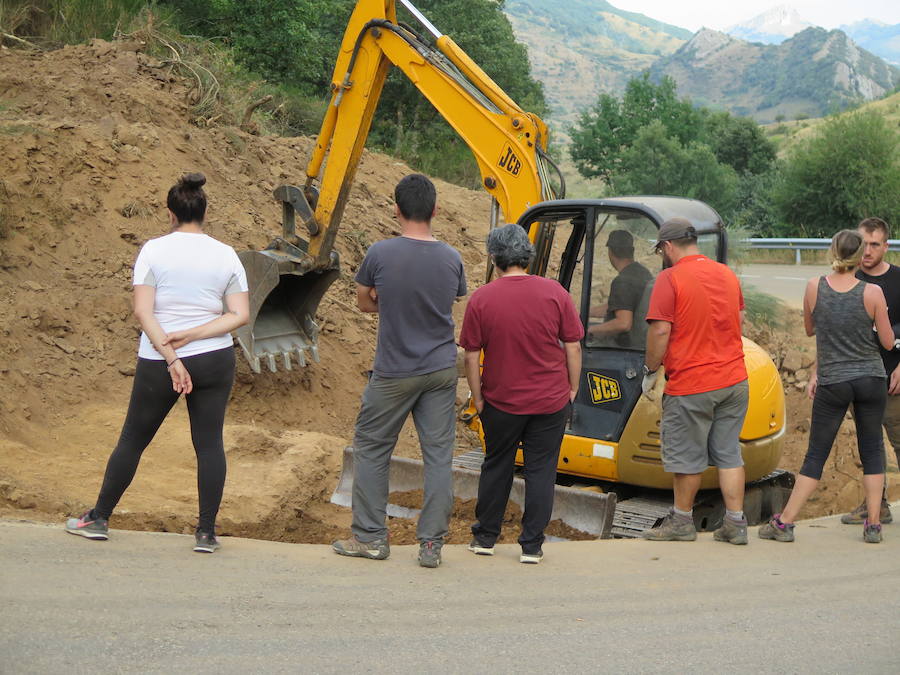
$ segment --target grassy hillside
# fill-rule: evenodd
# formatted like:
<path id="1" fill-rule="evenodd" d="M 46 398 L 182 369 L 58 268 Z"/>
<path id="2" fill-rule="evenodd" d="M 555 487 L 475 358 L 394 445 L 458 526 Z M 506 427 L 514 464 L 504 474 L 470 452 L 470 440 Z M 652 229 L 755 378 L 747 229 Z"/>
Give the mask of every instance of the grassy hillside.
<path id="1" fill-rule="evenodd" d="M 779 156 L 784 157 L 800 142 L 813 136 L 827 119 L 823 117 L 777 122 L 764 125 L 768 136 L 777 143 Z M 885 117 L 889 125 L 900 129 L 900 91 L 881 99 L 867 103 L 853 110 L 874 111 Z"/>

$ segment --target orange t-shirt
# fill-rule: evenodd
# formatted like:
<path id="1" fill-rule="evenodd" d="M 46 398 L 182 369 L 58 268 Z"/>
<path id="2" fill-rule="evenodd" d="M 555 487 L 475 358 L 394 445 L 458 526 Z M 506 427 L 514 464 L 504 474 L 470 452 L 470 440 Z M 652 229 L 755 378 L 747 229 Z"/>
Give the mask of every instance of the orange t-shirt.
<path id="1" fill-rule="evenodd" d="M 682 258 L 672 267 L 661 271 L 654 285 L 647 315 L 647 321 L 658 320 L 670 322 L 672 327 L 669 343 L 663 361 L 667 378 L 665 393 L 672 395 L 687 395 L 722 389 L 747 379 L 741 335 L 740 311 L 744 309 L 744 301 L 738 279 L 729 268 L 702 255 L 692 255 Z"/>

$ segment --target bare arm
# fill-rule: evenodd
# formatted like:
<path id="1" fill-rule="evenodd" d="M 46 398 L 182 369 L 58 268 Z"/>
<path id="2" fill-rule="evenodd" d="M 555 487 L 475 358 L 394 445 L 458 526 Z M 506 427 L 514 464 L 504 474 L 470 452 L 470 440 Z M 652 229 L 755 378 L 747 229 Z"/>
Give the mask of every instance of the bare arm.
<path id="1" fill-rule="evenodd" d="M 134 285 L 133 312 L 139 322 L 142 329 L 149 339 L 154 348 L 163 356 L 167 363 L 171 364 L 177 357 L 174 347 L 167 343 L 167 336 L 155 316 L 154 310 L 155 304 L 155 287 L 146 285 Z"/>
<path id="2" fill-rule="evenodd" d="M 580 342 L 565 342 L 564 346 L 566 354 L 566 360 L 570 389 L 570 402 L 574 402 L 579 386 L 581 374 L 582 353 Z"/>
<path id="3" fill-rule="evenodd" d="M 815 307 L 817 298 L 818 279 L 810 279 L 807 284 L 804 294 L 803 303 L 803 309 L 804 325 L 807 336 L 811 336 L 815 335 L 815 325 L 813 320 L 812 313 Z"/>
<path id="4" fill-rule="evenodd" d="M 367 313 L 378 313 L 377 295 L 375 288 L 357 283 L 357 305 L 360 310 Z"/>
<path id="5" fill-rule="evenodd" d="M 888 316 L 888 312 L 886 302 L 883 291 L 880 287 L 874 284 L 867 284 L 864 290 L 864 301 L 873 318 L 879 341 L 882 347 L 886 350 L 892 350 L 894 345 L 894 332 Z"/>
<path id="6" fill-rule="evenodd" d="M 647 338 L 647 345 L 645 357 L 645 363 L 647 367 L 651 372 L 655 372 L 660 366 L 667 349 L 670 340 L 672 324 L 667 321 L 655 320 L 650 322 Z"/>
<path id="7" fill-rule="evenodd" d="M 176 349 L 194 341 L 228 334 L 249 321 L 249 292 L 237 292 L 225 296 L 225 303 L 227 311 L 217 318 L 204 324 L 186 330 L 173 332 L 167 335 L 162 344 L 176 348 Z"/>
<path id="8" fill-rule="evenodd" d="M 591 326 L 588 332 L 593 335 L 612 335 L 627 332 L 631 330 L 633 323 L 633 312 L 629 310 L 616 310 L 614 318 L 605 322 Z"/>
<path id="9" fill-rule="evenodd" d="M 480 355 L 480 351 L 470 351 L 466 350 L 464 358 L 464 370 L 466 378 L 476 410 L 481 413 L 484 406 L 484 400 L 481 391 L 481 380 L 479 359 Z"/>
<path id="10" fill-rule="evenodd" d="M 173 390 L 179 393 L 189 394 L 192 390 L 192 382 L 188 372 L 177 355 L 173 346 L 166 344 L 167 337 L 154 314 L 155 300 L 155 287 L 146 285 L 134 285 L 133 312 L 151 343 L 165 360 L 173 382 Z"/>

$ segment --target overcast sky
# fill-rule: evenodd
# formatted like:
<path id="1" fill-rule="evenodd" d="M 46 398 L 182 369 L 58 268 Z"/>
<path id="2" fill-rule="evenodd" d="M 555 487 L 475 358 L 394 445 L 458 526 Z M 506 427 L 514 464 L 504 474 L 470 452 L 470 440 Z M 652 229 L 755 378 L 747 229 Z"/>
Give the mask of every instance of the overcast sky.
<path id="1" fill-rule="evenodd" d="M 776 6 L 787 5 L 797 10 L 803 19 L 825 28 L 830 29 L 866 18 L 875 19 L 891 24 L 900 23 L 900 0 L 795 0 L 789 3 L 770 0 L 744 0 L 737 2 L 717 0 L 610 0 L 611 4 L 623 10 L 638 12 L 659 20 L 694 31 L 703 26 L 720 30 L 754 17 Z"/>

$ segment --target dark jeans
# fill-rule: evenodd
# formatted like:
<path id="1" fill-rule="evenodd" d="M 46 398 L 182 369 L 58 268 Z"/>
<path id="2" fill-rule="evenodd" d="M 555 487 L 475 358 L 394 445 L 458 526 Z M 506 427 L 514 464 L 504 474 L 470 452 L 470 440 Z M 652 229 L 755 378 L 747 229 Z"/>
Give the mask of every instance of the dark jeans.
<path id="1" fill-rule="evenodd" d="M 525 506 L 522 521 L 522 533 L 518 540 L 524 553 L 534 553 L 540 550 L 544 539 L 544 531 L 552 515 L 556 472 L 561 442 L 570 408 L 568 404 L 555 413 L 539 415 L 517 415 L 504 412 L 486 403 L 480 415 L 485 437 L 485 457 L 482 464 L 475 515 L 476 522 L 471 529 L 478 542 L 485 546 L 493 546 L 500 534 L 502 521 L 512 486 L 516 452 L 521 441 L 524 456 Z"/>
<path id="2" fill-rule="evenodd" d="M 800 474 L 817 480 L 821 478 L 823 467 L 829 455 L 840 426 L 849 407 L 852 403 L 860 459 L 863 465 L 864 475 L 885 473 L 885 461 L 882 431 L 882 424 L 887 396 L 884 377 L 865 377 L 831 385 L 818 385 L 813 403 L 808 450 Z"/>
<path id="3" fill-rule="evenodd" d="M 234 350 L 232 347 L 183 358 L 182 362 L 192 378 L 193 390 L 186 397 L 192 440 L 197 458 L 199 505 L 199 529 L 205 532 L 214 532 L 215 519 L 221 502 L 226 472 L 226 464 L 222 434 L 226 407 L 234 380 L 235 364 Z M 165 361 L 138 358 L 129 407 L 117 446 L 109 458 L 103 482 L 95 508 L 96 515 L 108 519 L 135 475 L 141 456 L 180 395 L 173 390 L 172 383 Z"/>

